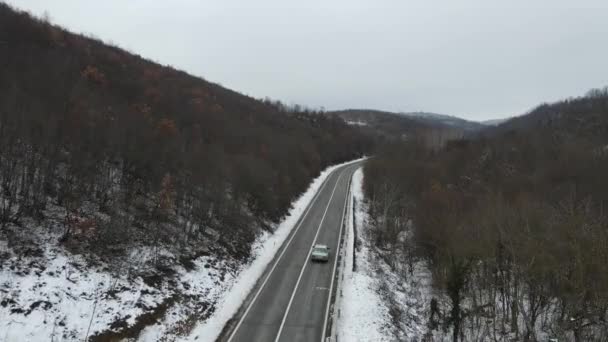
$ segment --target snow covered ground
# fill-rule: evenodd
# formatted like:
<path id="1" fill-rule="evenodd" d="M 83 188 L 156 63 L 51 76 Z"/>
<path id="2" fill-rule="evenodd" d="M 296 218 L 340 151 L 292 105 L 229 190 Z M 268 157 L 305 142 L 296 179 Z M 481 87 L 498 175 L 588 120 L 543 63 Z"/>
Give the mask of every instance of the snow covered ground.
<path id="1" fill-rule="evenodd" d="M 123 266 L 107 265 L 102 262 L 93 263 L 81 256 L 70 253 L 56 243 L 57 236 L 42 233 L 32 239 L 31 246 L 21 247 L 19 254 L 5 241 L 0 241 L 0 342 L 52 341 L 57 342 L 82 341 L 105 332 L 113 338 L 119 337 L 129 341 L 171 341 L 182 340 L 213 341 L 219 334 L 224 325 L 235 313 L 329 174 L 341 165 L 335 165 L 325 170 L 293 204 L 293 208 L 272 234 L 264 233 L 254 242 L 253 259 L 249 264 L 244 265 L 233 259 L 220 260 L 216 255 L 205 255 L 194 260 L 194 267 L 188 269 L 178 266 L 174 269 L 176 273 L 169 281 L 153 284 L 154 280 L 134 275 L 142 260 L 149 259 L 152 251 L 144 248 L 134 250 Z M 129 333 L 117 336 L 112 332 L 132 329 Z M 37 232 L 49 231 L 47 227 L 39 226 Z"/>
<path id="2" fill-rule="evenodd" d="M 158 313 L 159 309 L 176 302 L 178 296 L 193 296 L 209 303 L 223 290 L 222 279 L 226 281 L 234 277 L 228 272 L 222 271 L 230 268 L 209 255 L 195 260 L 196 268 L 189 272 L 178 266 L 179 281 L 171 285 L 152 286 L 146 278 L 128 275 L 137 267 L 138 260 L 146 259 L 150 251 L 145 249 L 133 251 L 130 257 L 131 265 L 124 265 L 124 272 L 111 271 L 105 264 L 94 265 L 81 256 L 71 254 L 50 242 L 40 249 L 32 249 L 34 255 L 23 257 L 13 253 L 6 243 L 0 249 L 4 256 L 0 270 L 0 342 L 43 341 L 84 341 L 103 331 L 135 325 L 142 314 Z"/>
<path id="3" fill-rule="evenodd" d="M 354 174 L 352 184 L 352 194 L 355 205 L 355 223 L 350 219 L 348 223 L 349 229 L 346 248 L 346 258 L 341 295 L 337 331 L 338 341 L 412 341 L 421 340 L 427 331 L 428 307 L 430 300 L 430 275 L 422 264 L 415 265 L 413 274 L 404 282 L 402 277 L 384 261 L 370 242 L 368 217 L 362 189 L 363 173 L 360 168 Z M 356 226 L 359 243 L 355 249 L 354 225 Z M 352 257 L 356 251 L 355 262 Z M 354 261 L 357 269 L 353 271 Z"/>
<path id="4" fill-rule="evenodd" d="M 377 282 L 373 275 L 369 261 L 369 249 L 363 245 L 357 253 L 357 271 L 353 272 L 354 235 L 352 217 L 351 213 L 348 222 L 349 231 L 347 237 L 344 280 L 342 286 L 340 304 L 340 314 L 338 318 L 338 341 L 390 341 L 390 334 L 385 325 L 390 320 L 388 309 L 382 301 L 376 290 Z M 351 188 L 352 195 L 356 199 L 357 207 L 355 214 L 356 223 L 358 227 L 365 222 L 366 215 L 361 206 L 363 197 L 362 188 L 363 171 L 359 169 L 354 173 Z"/>

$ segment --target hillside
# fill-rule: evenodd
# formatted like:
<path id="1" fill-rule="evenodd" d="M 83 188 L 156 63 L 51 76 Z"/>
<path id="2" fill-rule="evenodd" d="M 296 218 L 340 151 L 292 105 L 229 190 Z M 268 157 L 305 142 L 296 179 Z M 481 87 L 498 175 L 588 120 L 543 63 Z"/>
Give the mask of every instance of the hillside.
<path id="1" fill-rule="evenodd" d="M 226 194 L 233 203 L 242 203 L 257 217 L 274 221 L 284 214 L 292 200 L 323 167 L 360 155 L 367 146 L 358 141 L 354 130 L 340 122 L 315 113 L 291 112 L 284 107 L 251 98 L 169 67 L 164 67 L 121 50 L 34 19 L 25 14 L 15 12 L 5 5 L 0 5 L 0 51 L 1 57 L 0 84 L 3 100 L 0 104 L 0 140 L 3 162 L 2 181 L 13 207 L 3 209 L 3 223 L 18 222 L 17 212 L 37 214 L 49 194 L 60 205 L 70 200 L 75 211 L 84 201 L 91 201 L 106 209 L 114 207 L 116 198 L 124 197 L 121 206 L 133 204 L 138 194 L 152 194 L 160 191 L 164 180 L 173 186 L 176 209 L 197 206 L 211 208 L 210 218 L 199 218 L 202 227 L 221 217 Z M 30 178 L 26 185 L 17 178 L 23 172 Z"/>
<path id="2" fill-rule="evenodd" d="M 387 112 L 374 110 L 368 110 L 351 109 L 347 110 L 327 112 L 327 115 L 340 117 L 345 122 L 351 126 L 357 128 L 364 133 L 371 136 L 381 137 L 381 140 L 386 141 L 422 140 L 427 145 L 436 147 L 444 145 L 449 140 L 456 139 L 474 132 L 485 127 L 480 124 L 449 116 L 435 114 L 421 113 L 412 113 L 408 114 Z"/>
<path id="3" fill-rule="evenodd" d="M 476 122 L 467 120 L 453 116 L 449 115 L 432 113 L 422 112 L 404 112 L 398 114 L 402 115 L 413 118 L 413 119 L 421 122 L 425 122 L 430 124 L 439 125 L 456 128 L 468 133 L 478 131 L 484 128 L 483 123 Z"/>
<path id="4" fill-rule="evenodd" d="M 499 135 L 509 132 L 523 134 L 528 134 L 532 131 L 550 132 L 555 135 L 559 135 L 561 139 L 572 137 L 587 138 L 593 140 L 606 141 L 608 134 L 608 87 L 603 89 L 593 89 L 585 95 L 553 103 L 545 103 L 540 105 L 524 115 L 512 118 L 486 131 L 486 135 Z"/>
<path id="5" fill-rule="evenodd" d="M 488 335 L 497 340 L 533 341 L 554 339 L 561 341 L 605 341 L 608 331 L 604 318 L 608 313 L 608 255 L 605 247 L 608 243 L 608 223 L 604 206 L 608 199 L 608 91 L 602 89 L 578 98 L 540 106 L 529 113 L 482 132 L 482 136 L 448 142 L 444 148 L 432 151 L 415 141 L 382 148 L 365 166 L 364 191 L 369 204 L 370 228 L 377 255 L 399 273 L 404 289 L 417 286 L 417 275 L 432 273 L 432 284 L 422 291 L 434 295 L 387 303 L 395 313 L 393 324 L 396 331 L 408 331 L 408 321 L 424 319 L 425 331 L 405 337 L 411 339 L 423 336 L 441 341 L 484 340 Z M 401 292 L 395 291 L 393 297 L 398 298 Z M 413 313 L 419 312 L 417 317 L 408 317 Z"/>
<path id="6" fill-rule="evenodd" d="M 413 134 L 418 131 L 431 128 L 430 124 L 417 121 L 413 119 L 397 115 L 393 113 L 374 110 L 361 110 L 351 109 L 349 110 L 334 111 L 326 113 L 329 116 L 335 116 L 339 117 L 351 126 L 358 127 L 368 132 L 388 138 L 399 138 Z"/>
<path id="7" fill-rule="evenodd" d="M 327 166 L 356 158 L 370 149 L 372 141 L 341 121 L 315 112 L 290 108 L 278 102 L 258 100 L 167 66 L 161 65 L 103 42 L 73 33 L 0 3 L 0 208 L 0 314 L 5 324 L 27 320 L 38 323 L 32 325 L 72 341 L 96 334 L 97 340 L 137 336 L 146 325 L 153 324 L 178 302 L 193 311 L 188 320 L 202 319 L 214 311 L 212 299 L 251 257 L 254 241 L 273 232 L 294 201 Z M 96 315 L 90 335 L 85 322 L 71 320 L 67 315 L 89 317 L 91 310 Z M 197 277 L 194 286 L 179 279 Z"/>

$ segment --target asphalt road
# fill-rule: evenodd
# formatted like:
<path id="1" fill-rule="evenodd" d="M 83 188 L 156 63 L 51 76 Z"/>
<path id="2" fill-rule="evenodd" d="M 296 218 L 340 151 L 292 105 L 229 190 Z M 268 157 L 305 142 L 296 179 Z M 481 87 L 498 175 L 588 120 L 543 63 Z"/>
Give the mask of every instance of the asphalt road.
<path id="1" fill-rule="evenodd" d="M 225 329 L 222 340 L 232 342 L 322 341 L 328 307 L 329 295 L 336 258 L 344 209 L 347 197 L 348 186 L 353 173 L 362 164 L 356 163 L 339 168 L 331 173 L 286 241 L 237 315 Z M 325 244 L 330 247 L 330 260 L 326 263 L 312 263 L 309 256 L 312 245 L 317 243 Z"/>

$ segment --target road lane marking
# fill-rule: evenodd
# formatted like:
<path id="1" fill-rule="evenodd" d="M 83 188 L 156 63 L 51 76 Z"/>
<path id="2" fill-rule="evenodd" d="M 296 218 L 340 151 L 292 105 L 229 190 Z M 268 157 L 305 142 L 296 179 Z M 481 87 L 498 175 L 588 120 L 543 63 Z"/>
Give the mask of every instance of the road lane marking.
<path id="1" fill-rule="evenodd" d="M 312 248 L 315 244 L 329 207 L 330 206 L 337 187 L 343 174 L 344 174 L 344 170 L 342 170 L 336 182 L 332 191 L 331 195 L 320 222 L 316 233 L 310 248 L 308 254 L 302 267 L 298 278 L 291 296 L 286 310 L 282 320 L 276 337 L 274 342 L 278 342 L 279 340 L 289 312 L 291 306 L 306 267 L 309 263 L 310 256 L 312 252 Z M 347 167 L 343 169 L 347 169 Z"/>
<path id="2" fill-rule="evenodd" d="M 313 198 L 305 212 L 302 216 L 291 236 L 287 242 L 285 246 L 258 290 L 234 329 L 228 338 L 227 342 L 231 342 L 242 323 L 253 305 L 269 279 L 277 265 L 293 240 L 309 212 L 313 206 L 319 195 L 320 195 L 333 174 L 333 173 L 328 176 L 326 180 L 322 185 Z"/>
<path id="3" fill-rule="evenodd" d="M 323 329 L 321 337 L 321 342 L 325 341 L 326 330 L 327 326 L 327 322 L 329 318 L 329 311 L 331 302 L 334 283 L 335 274 L 338 261 L 338 254 L 341 242 L 342 234 L 344 223 L 344 219 L 347 208 L 349 198 L 351 198 L 351 192 L 352 178 L 355 172 L 353 172 L 349 181 L 346 194 L 345 199 L 342 216 L 340 223 L 340 230 L 338 238 L 338 242 L 336 248 L 336 254 L 335 259 L 330 285 L 328 296 L 328 301 L 327 301 L 325 317 L 323 325 Z M 332 321 L 332 326 L 337 323 L 334 321 Z"/>

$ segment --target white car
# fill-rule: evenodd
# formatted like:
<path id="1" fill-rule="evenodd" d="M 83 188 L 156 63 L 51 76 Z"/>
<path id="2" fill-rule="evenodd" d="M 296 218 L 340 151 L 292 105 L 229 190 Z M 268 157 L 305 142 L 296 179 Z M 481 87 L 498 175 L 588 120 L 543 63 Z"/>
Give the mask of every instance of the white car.
<path id="1" fill-rule="evenodd" d="M 315 261 L 328 262 L 329 260 L 329 248 L 325 245 L 319 244 L 315 244 L 312 250 L 311 257 L 311 261 Z"/>

